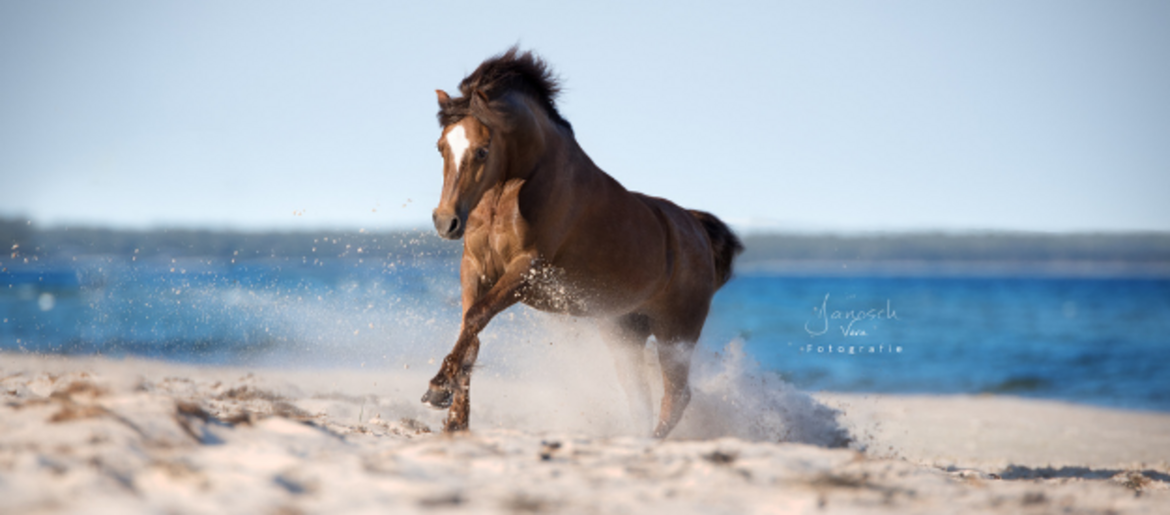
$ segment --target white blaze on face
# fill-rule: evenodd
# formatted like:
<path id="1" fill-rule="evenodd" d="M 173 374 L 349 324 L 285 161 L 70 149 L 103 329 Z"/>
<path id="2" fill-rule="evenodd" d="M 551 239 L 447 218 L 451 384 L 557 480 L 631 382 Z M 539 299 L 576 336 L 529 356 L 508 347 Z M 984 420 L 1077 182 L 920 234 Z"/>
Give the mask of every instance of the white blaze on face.
<path id="1" fill-rule="evenodd" d="M 461 164 L 463 155 L 469 146 L 471 142 L 467 139 L 464 127 L 461 125 L 457 125 L 449 131 L 446 137 L 447 144 L 451 151 L 455 166 L 455 171 L 458 172 Z"/>

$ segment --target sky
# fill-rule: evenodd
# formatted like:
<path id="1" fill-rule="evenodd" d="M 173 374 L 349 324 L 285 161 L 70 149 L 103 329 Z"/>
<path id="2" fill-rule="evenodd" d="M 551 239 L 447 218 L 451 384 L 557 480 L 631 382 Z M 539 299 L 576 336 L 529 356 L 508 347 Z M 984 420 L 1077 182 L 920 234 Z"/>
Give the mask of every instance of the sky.
<path id="1" fill-rule="evenodd" d="M 251 230 L 428 228 L 442 182 L 434 89 L 452 91 L 483 60 L 517 44 L 544 57 L 565 82 L 559 107 L 594 162 L 629 188 L 714 213 L 744 231 L 1169 231 L 1170 220 L 1170 1 L 1081 1 L 703 2 L 488 2 L 42 1 L 0 0 L 0 217 L 28 219 L 45 226 L 182 227 Z"/>

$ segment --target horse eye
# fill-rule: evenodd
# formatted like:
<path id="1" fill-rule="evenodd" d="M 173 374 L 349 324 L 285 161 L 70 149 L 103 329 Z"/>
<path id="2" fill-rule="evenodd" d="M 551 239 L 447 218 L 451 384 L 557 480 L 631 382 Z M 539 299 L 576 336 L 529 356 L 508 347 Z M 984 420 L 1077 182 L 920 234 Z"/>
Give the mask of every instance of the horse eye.
<path id="1" fill-rule="evenodd" d="M 476 157 L 477 159 L 482 160 L 486 159 L 486 158 L 488 154 L 488 150 L 485 146 L 485 148 L 479 148 L 476 152 Z"/>

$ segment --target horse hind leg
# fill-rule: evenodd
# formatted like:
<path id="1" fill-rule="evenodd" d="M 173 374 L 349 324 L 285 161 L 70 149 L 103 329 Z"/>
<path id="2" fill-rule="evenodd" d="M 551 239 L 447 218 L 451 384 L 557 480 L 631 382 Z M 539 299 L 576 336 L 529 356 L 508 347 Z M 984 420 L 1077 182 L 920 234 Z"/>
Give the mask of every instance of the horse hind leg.
<path id="1" fill-rule="evenodd" d="M 649 319 L 645 315 L 627 314 L 604 325 L 603 334 L 613 356 L 618 380 L 627 398 L 631 419 L 641 432 L 648 428 L 653 415 L 651 406 L 650 389 L 645 377 L 645 364 L 644 349 L 650 333 Z"/>
<path id="2" fill-rule="evenodd" d="M 670 340 L 658 343 L 658 354 L 664 382 L 664 393 L 661 405 L 658 424 L 653 434 L 655 438 L 665 438 L 678 423 L 691 398 L 691 393 L 689 383 L 689 371 L 695 342 L 690 340 Z"/>

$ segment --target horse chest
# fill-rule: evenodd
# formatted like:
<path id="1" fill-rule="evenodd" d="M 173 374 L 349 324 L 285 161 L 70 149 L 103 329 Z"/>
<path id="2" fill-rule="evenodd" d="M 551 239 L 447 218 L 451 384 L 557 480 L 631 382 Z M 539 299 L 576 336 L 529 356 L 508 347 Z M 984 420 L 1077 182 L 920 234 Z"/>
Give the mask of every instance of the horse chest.
<path id="1" fill-rule="evenodd" d="M 489 202 L 482 203 L 483 208 L 476 213 L 482 219 L 480 231 L 481 235 L 473 249 L 478 260 L 484 264 L 485 272 L 496 272 L 501 274 L 510 262 L 525 251 L 522 246 L 526 229 L 521 217 L 515 216 L 517 211 L 515 195 L 505 193 L 493 195 Z"/>
<path id="2" fill-rule="evenodd" d="M 505 272 L 509 263 L 519 255 L 520 248 L 512 239 L 496 231 L 494 227 L 485 227 L 483 233 L 469 237 L 465 252 L 477 265 L 478 271 L 487 282 L 491 283 Z"/>

